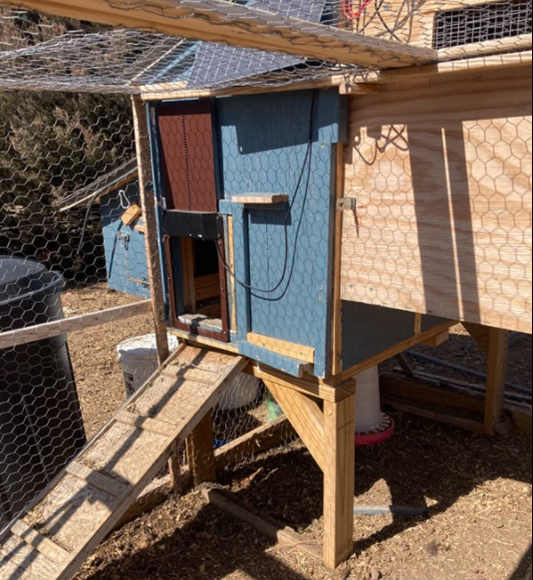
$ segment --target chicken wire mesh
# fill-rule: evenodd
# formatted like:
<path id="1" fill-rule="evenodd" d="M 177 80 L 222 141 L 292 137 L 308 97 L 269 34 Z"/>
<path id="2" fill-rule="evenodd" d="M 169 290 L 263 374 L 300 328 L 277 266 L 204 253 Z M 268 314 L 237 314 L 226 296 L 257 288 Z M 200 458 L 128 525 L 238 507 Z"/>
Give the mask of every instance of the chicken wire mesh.
<path id="1" fill-rule="evenodd" d="M 0 317 L 4 332 L 47 322 L 63 315 L 71 317 L 115 306 L 109 325 L 56 337 L 3 348 L 0 387 L 0 528 L 9 523 L 100 428 L 157 367 L 153 342 L 146 339 L 124 346 L 122 341 L 153 333 L 153 321 L 148 313 L 122 320 L 128 305 L 150 297 L 150 280 L 136 164 L 131 103 L 124 95 L 140 93 L 146 85 L 165 96 L 165 91 L 277 86 L 372 70 L 391 63 L 390 51 L 374 65 L 333 62 L 172 37 L 153 30 L 137 31 L 62 19 L 20 9 L 0 12 L 0 86 L 13 91 L 0 93 L 0 251 L 2 255 Z M 246 96 L 186 107 L 156 104 L 150 107 L 152 152 L 157 170 L 152 180 L 159 206 L 159 229 L 169 323 L 180 331 L 208 340 L 242 343 L 243 353 L 261 363 L 294 374 L 313 364 L 317 376 L 331 373 L 331 320 L 327 297 L 332 285 L 331 230 L 335 213 L 331 185 L 336 181 L 340 121 L 338 91 L 306 91 L 295 94 Z M 343 300 L 461 318 L 491 312 L 493 326 L 511 325 L 530 305 L 531 157 L 531 118 L 522 95 L 510 98 L 501 87 L 487 101 L 485 118 L 458 118 L 448 124 L 435 122 L 458 89 L 439 95 L 413 87 L 400 98 L 388 95 L 353 98 L 345 157 L 346 196 L 355 197 L 355 212 L 345 212 L 341 294 Z M 264 2 L 250 7 L 301 20 L 310 36 L 327 28 L 426 49 L 438 48 L 445 59 L 527 49 L 531 25 L 531 2 L 504 2 L 474 5 L 464 0 L 453 3 L 454 12 L 439 12 L 438 4 L 367 2 Z M 279 420 L 282 411 L 258 379 L 242 376 L 216 407 L 213 417 L 215 447 L 220 453 L 246 433 Z M 239 25 L 259 35 L 293 39 L 294 22 L 245 24 L 252 16 L 246 6 L 233 5 Z M 219 4 L 188 3 L 188 10 L 202 8 L 203 19 L 220 22 Z M 416 49 L 391 59 L 394 65 L 427 62 Z M 443 269 L 451 272 L 446 304 L 434 287 Z M 204 224 L 172 215 L 172 211 L 214 213 Z M 459 214 L 473 216 L 470 224 L 459 223 L 460 242 L 451 239 L 452 223 Z M 110 2 L 120 9 L 153 11 L 153 3 Z M 508 117 L 493 120 L 489 113 L 505 101 L 512 109 Z M 443 144 L 464 144 L 463 156 L 441 154 Z M 474 201 L 453 196 L 459 175 Z M 438 199 L 428 223 L 420 223 L 420 211 Z M 432 109 L 412 111 L 415 95 Z M 265 337 L 286 342 L 283 349 L 272 350 Z M 116 350 L 120 343 L 125 370 L 118 366 Z M 488 303 L 464 295 L 472 288 Z M 254 450 L 253 444 L 236 455 L 241 460 Z M 484 287 L 479 289 L 476 271 L 484 272 Z M 348 50 L 351 45 L 340 35 L 339 45 Z M 279 441 L 291 436 L 290 430 L 280 431 Z M 210 453 L 199 460 L 207 464 L 215 460 Z M 273 193 L 281 197 L 267 208 Z M 454 257 L 443 266 L 441 255 Z"/>
<path id="2" fill-rule="evenodd" d="M 0 527 L 5 528 L 112 417 L 124 402 L 157 370 L 157 354 L 153 322 L 148 308 L 143 307 L 130 319 L 129 308 L 150 298 L 150 280 L 140 197 L 131 103 L 125 96 L 13 91 L 0 94 L 0 378 Z M 214 416 L 214 442 L 219 448 L 269 420 L 264 404 L 264 389 L 254 378 L 242 376 L 221 401 Z M 83 316 L 112 309 L 105 325 L 85 328 Z M 69 333 L 56 336 L 53 329 L 32 330 L 35 326 L 65 319 Z M 177 339 L 170 337 L 171 351 L 177 347 Z"/>
<path id="3" fill-rule="evenodd" d="M 512 0 L 484 3 L 456 0 L 443 7 L 437 2 L 367 0 L 338 2 L 330 0 L 269 0 L 245 3 L 158 0 L 154 3 L 101 0 L 115 11 L 117 20 L 127 23 L 129 15 L 147 19 L 144 30 L 126 29 L 50 16 L 19 8 L 0 7 L 0 86 L 5 88 L 90 91 L 119 93 L 220 90 L 231 87 L 281 86 L 296 82 L 327 80 L 341 76 L 347 78 L 362 71 L 426 64 L 436 61 L 531 49 L 532 15 L 531 0 Z M 200 20 L 218 30 L 233 23 L 246 38 L 244 48 L 197 40 L 194 26 L 186 38 L 164 34 L 181 20 L 194 25 Z M 264 51 L 253 48 L 258 39 L 269 38 L 284 52 Z M 216 42 L 224 42 L 222 31 Z"/>

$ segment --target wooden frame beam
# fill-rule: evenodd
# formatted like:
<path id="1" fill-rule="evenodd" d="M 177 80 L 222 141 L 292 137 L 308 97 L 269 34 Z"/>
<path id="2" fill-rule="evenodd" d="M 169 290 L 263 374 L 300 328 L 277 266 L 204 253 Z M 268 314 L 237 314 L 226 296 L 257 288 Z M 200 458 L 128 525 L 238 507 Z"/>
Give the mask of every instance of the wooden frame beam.
<path id="1" fill-rule="evenodd" d="M 487 375 L 487 386 L 484 429 L 486 435 L 493 436 L 502 420 L 504 406 L 506 383 L 506 377 L 508 365 L 509 343 L 509 331 L 500 329 L 491 328 L 489 336 L 488 368 Z"/>
<path id="2" fill-rule="evenodd" d="M 298 549 L 307 555 L 317 559 L 322 560 L 323 556 L 322 550 L 320 546 L 301 535 L 291 528 L 282 524 L 267 516 L 255 513 L 253 509 L 229 492 L 222 490 L 213 490 L 204 490 L 203 494 L 205 499 L 217 507 L 226 511 L 235 517 L 245 522 L 281 546 Z"/>
<path id="3" fill-rule="evenodd" d="M 266 382 L 267 381 L 282 387 L 296 391 L 305 395 L 326 401 L 335 402 L 339 402 L 348 397 L 354 394 L 356 389 L 355 380 L 349 379 L 337 386 L 331 385 L 321 380 L 311 376 L 299 379 L 287 375 L 275 369 L 251 363 L 245 370 L 245 373 L 249 374 Z"/>
<path id="4" fill-rule="evenodd" d="M 169 356 L 169 347 L 166 320 L 166 316 L 161 263 L 160 258 L 155 199 L 154 191 L 148 188 L 148 184 L 153 182 L 150 149 L 149 132 L 146 109 L 140 97 L 132 97 L 133 116 L 137 159 L 139 170 L 139 182 L 145 237 L 148 270 L 157 347 L 159 364 L 163 364 Z"/>
<path id="5" fill-rule="evenodd" d="M 152 0 L 145 6 L 129 0 L 90 0 L 8 0 L 6 4 L 15 8 L 25 8 L 59 16 L 91 21 L 102 24 L 147 30 L 182 37 L 229 44 L 233 46 L 256 49 L 349 64 L 383 68 L 421 65 L 437 60 L 437 52 L 430 49 L 408 46 L 396 42 L 386 41 L 345 30 L 268 12 L 222 0 Z"/>
<path id="6" fill-rule="evenodd" d="M 321 469 L 325 470 L 325 444 L 324 415 L 318 404 L 313 400 L 307 396 L 295 390 L 288 389 L 270 381 L 264 380 L 265 384 L 277 402 L 280 406 L 311 454 Z"/>
<path id="7" fill-rule="evenodd" d="M 324 562 L 329 567 L 335 569 L 352 554 L 354 542 L 354 516 L 353 512 L 355 480 L 355 427 L 356 413 L 355 394 L 339 403 L 333 403 L 326 401 L 324 405 L 325 429 L 324 502 Z"/>
<path id="8" fill-rule="evenodd" d="M 89 328 L 122 320 L 136 316 L 150 313 L 152 309 L 152 304 L 150 300 L 146 300 L 137 303 L 83 315 L 7 332 L 0 334 L 0 349 L 4 349 L 22 345 L 41 340 L 55 337 L 73 332 L 83 331 Z"/>
<path id="9" fill-rule="evenodd" d="M 360 87 L 367 83 L 374 85 L 384 84 L 398 81 L 432 77 L 453 74 L 467 74 L 473 72 L 479 72 L 498 69 L 499 70 L 520 67 L 530 67 L 533 62 L 533 53 L 530 49 L 525 51 L 470 58 L 465 58 L 460 60 L 443 62 L 419 67 L 413 67 L 390 70 L 363 72 L 359 74 L 344 77 L 344 82 L 339 82 L 340 92 L 348 94 L 351 86 Z"/>
<path id="10" fill-rule="evenodd" d="M 277 86 L 247 86 L 218 89 L 202 89 L 190 90 L 182 83 L 172 83 L 148 85 L 140 87 L 141 96 L 144 101 L 155 101 L 173 99 L 207 98 L 228 96 L 290 92 L 300 90 L 309 90 L 345 87 L 346 80 L 343 75 L 336 75 L 326 79 L 303 81 L 297 81 Z M 357 95 L 366 95 L 379 93 L 379 86 L 366 82 L 359 84 L 351 84 L 350 89 L 350 94 Z"/>

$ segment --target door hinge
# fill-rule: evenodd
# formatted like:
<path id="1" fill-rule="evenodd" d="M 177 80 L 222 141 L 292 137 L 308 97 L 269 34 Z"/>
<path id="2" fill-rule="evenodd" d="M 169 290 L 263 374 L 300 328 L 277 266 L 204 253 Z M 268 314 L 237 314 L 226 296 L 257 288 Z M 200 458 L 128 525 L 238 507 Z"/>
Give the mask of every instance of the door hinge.
<path id="1" fill-rule="evenodd" d="M 340 211 L 354 211 L 356 208 L 357 199 L 354 197 L 344 197 L 346 198 L 338 199 L 337 202 L 337 210 Z"/>

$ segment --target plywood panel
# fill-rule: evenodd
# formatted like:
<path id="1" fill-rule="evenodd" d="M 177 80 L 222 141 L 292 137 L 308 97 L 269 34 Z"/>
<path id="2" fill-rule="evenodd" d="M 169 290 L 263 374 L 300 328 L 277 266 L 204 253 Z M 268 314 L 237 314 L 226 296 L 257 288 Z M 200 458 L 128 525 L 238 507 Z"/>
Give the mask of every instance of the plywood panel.
<path id="1" fill-rule="evenodd" d="M 488 73 L 476 76 L 403 82 L 386 87 L 379 96 L 351 98 L 350 138 L 346 151 L 346 195 L 358 198 L 356 212 L 344 215 L 342 261 L 342 299 L 417 312 L 531 333 L 532 137 L 531 97 L 531 71 L 525 69 Z"/>

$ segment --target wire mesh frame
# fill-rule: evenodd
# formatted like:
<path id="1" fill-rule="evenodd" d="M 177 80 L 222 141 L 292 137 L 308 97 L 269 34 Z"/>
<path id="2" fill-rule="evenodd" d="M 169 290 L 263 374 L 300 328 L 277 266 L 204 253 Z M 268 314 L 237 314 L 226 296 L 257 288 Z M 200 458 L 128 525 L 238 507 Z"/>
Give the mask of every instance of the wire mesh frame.
<path id="1" fill-rule="evenodd" d="M 245 87 L 280 87 L 301 81 L 324 81 L 341 74 L 347 77 L 361 71 L 379 68 L 379 59 L 372 65 L 348 64 L 350 50 L 336 64 L 304 57 L 214 44 L 133 29 L 118 29 L 96 24 L 75 25 L 69 20 L 25 11 L 4 9 L 0 14 L 0 58 L 2 63 L 0 85 L 7 89 L 69 90 L 135 94 L 151 86 L 161 92 L 170 89 L 197 90 Z M 531 48 L 531 0 L 506 0 L 485 5 L 472 5 L 471 0 L 456 0 L 454 10 L 440 13 L 438 4 L 420 12 L 406 1 L 393 6 L 380 1 L 342 4 L 328 0 L 278 1 L 271 0 L 257 7 L 280 15 L 308 20 L 302 30 L 312 33 L 314 25 L 341 32 L 354 30 L 371 43 L 376 36 L 378 44 L 368 46 L 369 54 L 380 50 L 379 41 L 393 41 L 397 49 L 421 50 L 435 46 L 440 50 L 440 59 L 458 59 Z M 410 64 L 429 63 L 439 58 L 438 52 L 433 52 Z M 118 13 L 129 13 L 125 5 L 112 3 Z M 450 21 L 445 31 L 442 27 L 447 15 L 462 15 Z M 258 37 L 269 32 L 268 24 L 264 30 L 257 30 Z M 143 14 L 142 3 L 134 6 Z M 144 13 L 151 14 L 148 5 Z M 204 18 L 211 18 L 208 10 Z M 471 32 L 473 24 L 478 32 Z"/>

